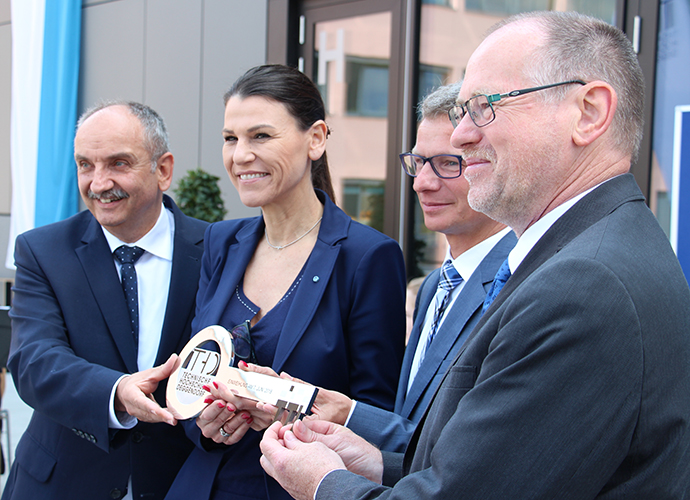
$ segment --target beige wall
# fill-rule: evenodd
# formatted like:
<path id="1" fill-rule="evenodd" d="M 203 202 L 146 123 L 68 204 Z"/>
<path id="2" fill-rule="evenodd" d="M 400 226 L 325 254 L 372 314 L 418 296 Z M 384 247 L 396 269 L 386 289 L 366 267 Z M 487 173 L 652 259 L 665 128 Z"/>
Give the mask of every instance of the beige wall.
<path id="1" fill-rule="evenodd" d="M 102 99 L 128 99 L 147 103 L 162 115 L 167 124 L 172 148 L 176 161 L 173 182 L 173 188 L 186 170 L 201 167 L 221 178 L 220 185 L 229 218 L 248 216 L 258 213 L 243 206 L 224 170 L 221 157 L 221 134 L 223 115 L 222 94 L 234 80 L 251 67 L 266 62 L 266 38 L 267 0 L 83 0 L 81 54 L 78 113 Z M 10 156 L 11 38 L 10 0 L 0 0 L 0 261 L 5 263 L 11 202 Z M 13 275 L 0 265 L 0 278 Z"/>

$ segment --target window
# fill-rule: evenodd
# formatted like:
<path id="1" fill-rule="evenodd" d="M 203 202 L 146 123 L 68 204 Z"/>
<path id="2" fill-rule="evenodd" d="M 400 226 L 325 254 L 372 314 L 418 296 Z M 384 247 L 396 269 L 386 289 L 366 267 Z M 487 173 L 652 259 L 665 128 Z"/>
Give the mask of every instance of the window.
<path id="1" fill-rule="evenodd" d="M 550 10 L 552 1 L 548 0 L 465 0 L 465 10 L 469 12 L 478 12 L 495 15 L 503 16 L 515 14 L 528 11 L 539 10 Z"/>
<path id="2" fill-rule="evenodd" d="M 347 81 L 348 85 L 347 92 L 347 113 L 353 115 L 386 118 L 388 111 L 388 81 L 389 75 L 388 60 L 366 59 L 354 57 L 348 57 L 346 67 Z"/>
<path id="3" fill-rule="evenodd" d="M 378 230 L 382 232 L 383 226 L 383 217 L 384 181 L 361 179 L 343 179 L 343 210 L 355 220 Z"/>

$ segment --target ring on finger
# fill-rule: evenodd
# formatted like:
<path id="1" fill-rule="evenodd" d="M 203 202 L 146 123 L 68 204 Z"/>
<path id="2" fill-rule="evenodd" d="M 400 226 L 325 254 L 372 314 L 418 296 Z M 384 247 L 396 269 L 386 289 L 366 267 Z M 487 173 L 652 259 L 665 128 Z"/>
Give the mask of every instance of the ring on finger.
<path id="1" fill-rule="evenodd" d="M 220 435 L 224 438 L 226 438 L 232 435 L 233 432 L 229 432 L 225 431 L 224 427 L 224 423 L 219 429 Z"/>

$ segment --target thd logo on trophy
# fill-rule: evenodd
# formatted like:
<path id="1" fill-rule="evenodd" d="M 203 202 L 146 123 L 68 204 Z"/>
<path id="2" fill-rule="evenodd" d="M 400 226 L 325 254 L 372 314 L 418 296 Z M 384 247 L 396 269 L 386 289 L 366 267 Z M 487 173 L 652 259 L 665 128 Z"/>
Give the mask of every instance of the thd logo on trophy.
<path id="1" fill-rule="evenodd" d="M 248 359 L 251 352 L 251 345 L 248 333 L 249 323 L 245 323 L 237 326 L 230 332 L 218 325 L 209 326 L 196 334 L 187 344 L 180 354 L 179 364 L 169 379 L 166 392 L 167 404 L 178 419 L 183 420 L 196 417 L 207 406 L 204 402 L 206 391 L 202 388 L 216 380 L 227 385 L 235 395 L 274 405 L 278 408 L 276 417 L 287 411 L 287 422 L 303 417 L 310 409 L 316 397 L 319 388 L 305 384 L 268 375 L 242 371 L 234 367 L 235 358 Z"/>

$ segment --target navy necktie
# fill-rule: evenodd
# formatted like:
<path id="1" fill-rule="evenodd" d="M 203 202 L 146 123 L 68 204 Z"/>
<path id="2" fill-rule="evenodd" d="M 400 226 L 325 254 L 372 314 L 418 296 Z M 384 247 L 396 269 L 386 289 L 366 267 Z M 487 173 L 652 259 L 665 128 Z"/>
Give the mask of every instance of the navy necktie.
<path id="1" fill-rule="evenodd" d="M 508 257 L 506 259 L 499 269 L 496 275 L 489 291 L 485 299 L 482 310 L 482 314 L 486 311 L 497 296 L 511 275 L 511 272 L 509 266 Z"/>
<path id="2" fill-rule="evenodd" d="M 426 349 L 427 351 L 436 334 L 441 318 L 450 301 L 452 290 L 460 284 L 463 280 L 455 268 L 450 259 L 445 261 L 441 269 L 440 278 L 437 293 L 435 297 L 436 301 L 436 306 L 432 326 L 427 340 Z"/>
<path id="3" fill-rule="evenodd" d="M 139 327 L 138 310 L 138 288 L 136 272 L 134 264 L 144 253 L 143 249 L 135 246 L 133 247 L 122 245 L 113 252 L 115 256 L 121 264 L 121 280 L 128 309 L 130 316 L 132 332 L 137 349 L 138 347 L 138 331 Z"/>

